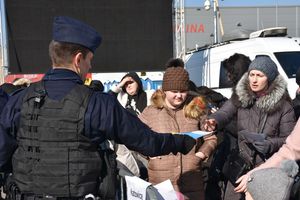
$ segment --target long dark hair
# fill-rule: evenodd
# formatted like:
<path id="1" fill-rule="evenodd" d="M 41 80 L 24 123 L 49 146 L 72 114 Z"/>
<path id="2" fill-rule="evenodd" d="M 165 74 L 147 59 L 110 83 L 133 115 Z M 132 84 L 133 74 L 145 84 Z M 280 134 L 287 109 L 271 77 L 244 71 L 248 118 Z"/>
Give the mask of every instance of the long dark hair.
<path id="1" fill-rule="evenodd" d="M 232 81 L 233 85 L 236 85 L 245 72 L 247 72 L 251 61 L 249 57 L 242 54 L 241 54 L 236 53 L 231 56 L 223 61 L 224 69 L 225 67 L 226 71 L 230 74 L 230 80 Z"/>

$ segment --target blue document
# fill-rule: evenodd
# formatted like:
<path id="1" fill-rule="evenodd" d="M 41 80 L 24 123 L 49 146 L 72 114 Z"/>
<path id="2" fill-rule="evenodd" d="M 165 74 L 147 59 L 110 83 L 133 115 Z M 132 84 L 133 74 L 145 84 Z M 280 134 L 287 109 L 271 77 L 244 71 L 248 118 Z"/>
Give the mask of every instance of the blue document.
<path id="1" fill-rule="evenodd" d="M 213 132 L 214 131 L 210 132 L 202 131 L 198 130 L 198 131 L 187 132 L 183 132 L 179 134 L 184 134 L 189 136 L 195 139 L 201 138 L 201 137 L 212 134 Z"/>

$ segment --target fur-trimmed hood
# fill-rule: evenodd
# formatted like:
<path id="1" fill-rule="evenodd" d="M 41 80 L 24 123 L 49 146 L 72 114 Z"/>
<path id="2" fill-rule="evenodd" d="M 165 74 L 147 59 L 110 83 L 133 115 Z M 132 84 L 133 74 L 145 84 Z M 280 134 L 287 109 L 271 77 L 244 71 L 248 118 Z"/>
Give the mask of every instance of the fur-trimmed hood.
<path id="1" fill-rule="evenodd" d="M 281 75 L 278 75 L 268 88 L 265 95 L 257 99 L 255 95 L 251 90 L 249 86 L 249 84 L 248 73 L 245 73 L 240 80 L 237 85 L 233 92 L 234 92 L 232 97 L 233 101 L 236 105 L 244 108 L 253 106 L 255 103 L 258 108 L 267 113 L 270 113 L 280 109 L 281 101 L 282 100 L 286 100 L 291 101 L 291 99 L 287 91 L 287 83 Z"/>
<path id="2" fill-rule="evenodd" d="M 154 106 L 155 108 L 159 108 L 161 109 L 166 106 L 164 100 L 165 96 L 164 92 L 160 89 L 157 90 L 152 94 L 151 99 L 151 106 Z"/>

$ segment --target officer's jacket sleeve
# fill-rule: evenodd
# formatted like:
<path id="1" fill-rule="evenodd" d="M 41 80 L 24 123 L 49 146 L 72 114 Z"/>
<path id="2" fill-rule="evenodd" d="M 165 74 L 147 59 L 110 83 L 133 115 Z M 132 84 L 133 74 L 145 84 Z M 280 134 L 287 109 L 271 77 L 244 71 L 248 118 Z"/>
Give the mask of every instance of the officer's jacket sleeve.
<path id="1" fill-rule="evenodd" d="M 17 143 L 15 138 L 15 134 L 16 128 L 19 122 L 20 114 L 20 108 L 22 100 L 23 94 L 25 93 L 21 92 L 20 92 L 10 97 L 9 96 L 9 100 L 4 107 L 1 114 L 0 125 L 0 171 L 8 171 L 12 169 L 10 169 L 11 163 L 11 158 L 13 153 L 17 146 Z"/>
<path id="2" fill-rule="evenodd" d="M 7 102 L 8 98 L 8 96 L 6 92 L 5 93 L 1 87 L 0 89 L 0 113 L 2 113 L 2 111 Z"/>
<path id="3" fill-rule="evenodd" d="M 109 139 L 121 144 L 125 144 L 130 149 L 141 153 L 146 156 L 152 156 L 165 155 L 171 153 L 171 152 L 175 154 L 180 151 L 184 143 L 183 138 L 172 137 L 172 134 L 159 134 L 153 131 L 139 120 L 138 118 L 124 109 L 115 98 L 107 94 L 95 93 L 91 97 L 85 118 L 85 128 L 87 136 L 96 142 L 103 141 L 103 139 Z"/>

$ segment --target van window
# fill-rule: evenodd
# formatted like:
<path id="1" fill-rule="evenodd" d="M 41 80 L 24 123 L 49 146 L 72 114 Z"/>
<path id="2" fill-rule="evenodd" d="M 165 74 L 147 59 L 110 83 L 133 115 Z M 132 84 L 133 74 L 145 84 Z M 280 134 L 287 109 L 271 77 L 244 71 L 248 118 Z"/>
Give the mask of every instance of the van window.
<path id="1" fill-rule="evenodd" d="M 294 78 L 296 77 L 296 73 L 297 71 L 300 67 L 300 52 L 278 52 L 274 53 L 279 62 L 283 68 L 289 79 L 290 78 Z"/>
<path id="2" fill-rule="evenodd" d="M 229 80 L 227 75 L 227 71 L 224 67 L 223 62 L 221 62 L 220 69 L 219 84 L 219 88 L 229 88 L 233 87 L 233 83 Z"/>

